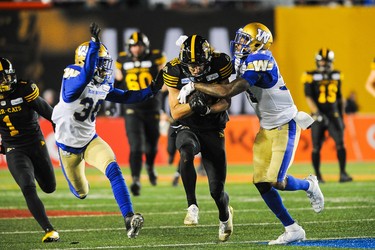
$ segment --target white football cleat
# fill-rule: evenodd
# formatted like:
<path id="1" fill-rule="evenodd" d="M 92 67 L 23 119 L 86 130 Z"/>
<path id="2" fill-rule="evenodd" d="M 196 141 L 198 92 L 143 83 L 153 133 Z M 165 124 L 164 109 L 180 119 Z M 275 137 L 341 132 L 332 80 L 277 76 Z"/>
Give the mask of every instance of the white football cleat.
<path id="1" fill-rule="evenodd" d="M 219 240 L 222 241 L 227 241 L 233 232 L 233 209 L 230 205 L 228 208 L 229 212 L 229 217 L 227 221 L 225 222 L 220 221 L 219 228 Z"/>
<path id="2" fill-rule="evenodd" d="M 305 233 L 304 229 L 296 223 L 295 223 L 290 226 L 286 227 L 286 231 L 275 240 L 270 241 L 268 244 L 269 245 L 283 245 L 288 244 L 293 242 L 297 242 L 306 240 Z"/>
<path id="3" fill-rule="evenodd" d="M 320 189 L 317 177 L 312 175 L 309 175 L 306 179 L 309 183 L 310 185 L 307 191 L 307 196 L 310 200 L 310 202 L 314 211 L 317 213 L 320 213 L 324 208 L 324 197 Z"/>
<path id="4" fill-rule="evenodd" d="M 187 225 L 196 225 L 198 224 L 199 214 L 199 208 L 194 204 L 188 207 L 186 216 L 184 220 L 184 224 Z"/>

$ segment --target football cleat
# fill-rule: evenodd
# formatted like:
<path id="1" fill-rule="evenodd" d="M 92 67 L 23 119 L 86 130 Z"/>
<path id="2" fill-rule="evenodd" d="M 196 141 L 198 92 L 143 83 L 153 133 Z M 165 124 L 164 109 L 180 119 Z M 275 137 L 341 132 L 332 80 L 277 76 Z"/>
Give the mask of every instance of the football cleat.
<path id="1" fill-rule="evenodd" d="M 196 225 L 198 224 L 199 214 L 199 208 L 194 204 L 188 207 L 186 216 L 184 220 L 184 224 L 187 225 Z"/>
<path id="2" fill-rule="evenodd" d="M 157 184 L 157 175 L 155 171 L 154 167 L 150 167 L 150 166 L 146 164 L 146 168 L 149 178 L 149 180 L 152 186 L 156 186 Z"/>
<path id="3" fill-rule="evenodd" d="M 345 173 L 341 173 L 340 176 L 339 182 L 341 183 L 344 182 L 350 182 L 354 179 L 346 173 L 344 172 Z"/>
<path id="4" fill-rule="evenodd" d="M 179 183 L 180 175 L 178 174 L 179 175 L 176 174 L 173 178 L 172 182 L 172 186 L 177 187 Z"/>
<path id="5" fill-rule="evenodd" d="M 223 241 L 227 241 L 233 232 L 233 209 L 230 205 L 228 208 L 229 212 L 229 217 L 227 221 L 225 222 L 220 221 L 219 228 L 219 240 L 225 242 Z"/>
<path id="6" fill-rule="evenodd" d="M 324 208 L 324 197 L 321 191 L 319 186 L 317 177 L 312 175 L 309 175 L 306 179 L 309 183 L 310 185 L 307 191 L 307 196 L 310 200 L 310 202 L 314 211 L 317 213 L 320 213 Z"/>
<path id="7" fill-rule="evenodd" d="M 128 238 L 135 238 L 138 236 L 139 232 L 142 228 L 143 227 L 144 219 L 142 215 L 138 213 L 134 214 L 131 214 L 126 216 L 125 219 L 125 224 Z"/>
<path id="8" fill-rule="evenodd" d="M 270 241 L 268 244 L 269 245 L 283 245 L 288 244 L 293 242 L 297 242 L 306 240 L 305 233 L 304 229 L 296 223 L 292 224 L 294 225 L 290 225 L 294 228 L 292 229 L 287 229 L 286 227 L 286 231 L 275 240 Z"/>
<path id="9" fill-rule="evenodd" d="M 52 242 L 56 242 L 60 240 L 60 238 L 58 232 L 54 230 L 49 230 L 47 229 L 45 234 L 43 238 L 42 237 L 42 242 L 45 243 Z"/>
<path id="10" fill-rule="evenodd" d="M 133 195 L 135 196 L 139 196 L 140 194 L 141 185 L 139 181 L 136 181 L 132 183 L 130 187 L 130 189 Z"/>

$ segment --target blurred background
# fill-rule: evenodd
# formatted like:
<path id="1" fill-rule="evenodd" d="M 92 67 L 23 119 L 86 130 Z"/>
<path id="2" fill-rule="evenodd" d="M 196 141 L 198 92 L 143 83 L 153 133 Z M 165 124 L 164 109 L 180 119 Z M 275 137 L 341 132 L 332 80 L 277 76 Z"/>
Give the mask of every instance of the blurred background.
<path id="1" fill-rule="evenodd" d="M 90 0 L 0 1 L 0 55 L 8 58 L 15 64 L 19 76 L 37 81 L 43 91 L 49 89 L 59 91 L 62 72 L 66 65 L 73 63 L 75 47 L 90 38 L 88 26 L 93 20 L 103 27 L 103 41 L 109 49 L 113 58 L 116 59 L 117 53 L 124 49 L 124 44 L 129 34 L 135 30 L 143 31 L 151 40 L 151 47 L 163 50 L 169 61 L 178 55 L 178 48 L 174 43 L 181 34 L 191 34 L 196 33 L 206 37 L 216 49 L 229 54 L 229 43 L 238 28 L 248 23 L 256 21 L 265 24 L 273 33 L 275 42 L 271 48 L 277 60 L 283 75 L 298 107 L 308 112 L 303 93 L 303 85 L 300 80 L 302 73 L 315 67 L 314 56 L 321 47 L 327 47 L 335 52 L 335 67 L 344 73 L 343 87 L 344 97 L 355 91 L 360 113 L 375 113 L 374 99 L 365 91 L 364 84 L 370 69 L 370 63 L 375 56 L 375 34 L 372 29 L 375 24 L 375 13 L 374 0 L 333 1 L 329 0 L 250 0 L 244 1 L 214 0 Z M 244 98 L 238 97 L 231 109 L 231 114 L 249 113 L 248 106 Z"/>
<path id="2" fill-rule="evenodd" d="M 125 49 L 124 44 L 130 33 L 136 30 L 144 32 L 150 40 L 152 48 L 160 49 L 166 53 L 168 61 L 178 56 L 179 49 L 174 43 L 181 34 L 191 35 L 195 33 L 204 36 L 216 49 L 229 54 L 229 43 L 238 28 L 252 22 L 261 22 L 271 30 L 274 36 L 274 43 L 271 48 L 280 67 L 281 72 L 299 109 L 309 113 L 304 94 L 304 86 L 301 80 L 303 71 L 315 69 L 315 54 L 323 47 L 327 47 L 335 52 L 335 69 L 341 70 L 344 76 L 342 89 L 344 97 L 352 96 L 357 103 L 361 117 L 370 117 L 365 128 L 359 126 L 364 124 L 363 119 L 348 121 L 349 125 L 354 127 L 346 136 L 349 140 L 361 137 L 357 132 L 364 132 L 364 142 L 349 142 L 347 146 L 366 144 L 369 159 L 375 160 L 375 100 L 365 89 L 365 82 L 370 71 L 370 64 L 375 57 L 375 33 L 373 29 L 375 22 L 375 0 L 344 0 L 340 1 L 326 0 L 208 0 L 67 0 L 18 1 L 0 1 L 0 56 L 9 58 L 13 63 L 20 78 L 32 79 L 37 82 L 45 98 L 51 98 L 51 103 L 55 102 L 59 92 L 63 70 L 68 65 L 74 63 L 74 52 L 77 46 L 90 38 L 89 29 L 90 22 L 96 21 L 103 29 L 102 41 L 108 48 L 115 61 L 118 52 Z M 233 121 L 235 116 L 254 114 L 243 95 L 233 97 L 230 113 Z M 355 148 L 349 151 L 349 159 L 367 159 L 362 151 Z M 307 160 L 312 149 L 305 145 Z M 244 147 L 245 152 L 249 152 L 250 148 Z"/>

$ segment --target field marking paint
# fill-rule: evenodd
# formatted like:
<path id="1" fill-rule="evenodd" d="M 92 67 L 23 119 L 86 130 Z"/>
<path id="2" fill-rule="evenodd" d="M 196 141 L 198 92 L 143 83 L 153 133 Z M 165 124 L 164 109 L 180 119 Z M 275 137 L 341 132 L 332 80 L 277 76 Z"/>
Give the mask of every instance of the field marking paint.
<path id="1" fill-rule="evenodd" d="M 164 248 L 187 247 L 205 246 L 210 245 L 218 245 L 223 244 L 227 245 L 250 244 L 266 244 L 271 240 L 267 239 L 266 240 L 250 241 L 228 241 L 223 243 L 217 242 L 192 243 L 176 244 L 167 244 L 151 245 L 147 245 L 115 246 L 92 247 L 72 248 L 62 248 L 65 250 L 67 249 L 72 250 L 99 249 L 122 249 L 126 248 L 127 249 L 150 248 Z M 320 240 L 318 241 L 331 240 L 347 240 L 352 239 L 350 240 L 363 239 L 372 239 L 365 236 L 363 237 L 357 237 L 335 238 L 312 238 L 302 242 L 308 243 L 309 241 L 313 241 Z M 36 248 L 32 250 L 41 250 L 43 249 Z M 60 250 L 60 248 L 54 248 L 54 250 Z M 288 246 L 297 246 L 299 245 L 294 245 L 292 244 Z M 320 246 L 324 248 L 324 245 Z"/>
<path id="2" fill-rule="evenodd" d="M 59 230 L 60 233 L 65 232 L 80 232 L 113 231 L 122 231 L 125 229 L 122 227 L 118 228 L 96 228 L 88 229 L 90 228 L 79 229 Z M 180 226 L 144 226 L 141 230 L 153 229 L 151 230 L 158 229 L 190 229 L 185 224 Z M 260 223 L 248 223 L 234 224 L 238 227 L 261 226 L 275 225 L 279 225 L 279 222 L 264 222 Z M 36 231 L 14 231 L 12 232 L 8 231 L 4 232 L 0 232 L 0 235 L 21 234 L 40 234 L 40 230 Z M 324 221 L 304 221 L 303 224 L 317 224 L 338 223 L 342 223 L 342 220 L 326 220 Z M 365 219 L 346 220 L 346 222 L 371 222 L 375 221 L 375 218 L 369 218 Z M 217 224 L 207 224 L 205 225 L 198 225 L 193 228 L 204 228 L 217 227 Z"/>

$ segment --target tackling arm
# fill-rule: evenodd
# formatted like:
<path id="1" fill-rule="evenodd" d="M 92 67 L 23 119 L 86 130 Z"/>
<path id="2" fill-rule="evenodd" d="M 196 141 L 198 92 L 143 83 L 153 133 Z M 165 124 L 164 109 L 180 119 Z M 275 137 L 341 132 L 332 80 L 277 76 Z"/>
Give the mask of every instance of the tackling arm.
<path id="1" fill-rule="evenodd" d="M 195 89 L 207 94 L 211 96 L 219 98 L 232 97 L 240 93 L 245 91 L 249 87 L 249 83 L 244 79 L 240 77 L 228 84 L 213 84 L 195 83 Z"/>
<path id="2" fill-rule="evenodd" d="M 153 96 L 153 92 L 151 90 L 150 86 L 146 88 L 141 90 L 133 91 L 126 91 L 119 89 L 115 88 L 107 95 L 106 100 L 109 101 L 119 103 L 129 104 L 134 103 L 141 102 L 146 100 Z"/>

